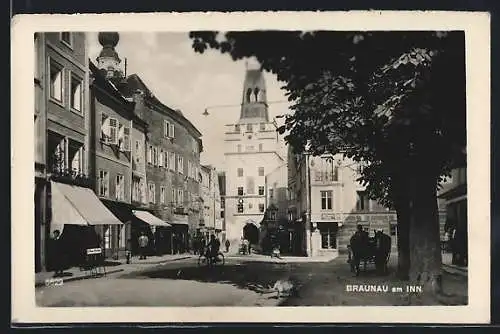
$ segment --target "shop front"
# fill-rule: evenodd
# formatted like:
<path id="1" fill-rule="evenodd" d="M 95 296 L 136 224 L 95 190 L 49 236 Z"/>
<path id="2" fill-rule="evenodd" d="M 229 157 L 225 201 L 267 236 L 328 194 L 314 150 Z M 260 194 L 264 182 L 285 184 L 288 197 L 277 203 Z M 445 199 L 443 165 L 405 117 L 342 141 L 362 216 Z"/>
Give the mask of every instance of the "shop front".
<path id="1" fill-rule="evenodd" d="M 174 214 L 171 221 L 172 229 L 172 254 L 182 254 L 187 252 L 189 248 L 189 219 L 188 215 Z"/>
<path id="2" fill-rule="evenodd" d="M 162 220 L 151 213 L 151 212 L 143 210 L 132 210 L 133 218 L 131 226 L 131 233 L 130 248 L 132 256 L 139 255 L 139 247 L 138 242 L 139 236 L 143 233 L 147 236 L 149 241 L 148 244 L 147 255 L 161 255 L 171 253 L 172 245 L 172 225 Z"/>
<path id="3" fill-rule="evenodd" d="M 49 217 L 50 225 L 50 236 L 49 244 L 54 245 L 56 241 L 52 238 L 58 235 L 57 240 L 58 247 L 48 247 L 47 262 L 47 270 L 53 270 L 56 262 L 66 268 L 83 264 L 86 249 L 90 248 L 103 247 L 102 241 L 95 231 L 95 227 L 108 226 L 123 226 L 122 222 L 108 210 L 91 189 L 73 185 L 51 181 L 50 184 L 50 213 Z"/>

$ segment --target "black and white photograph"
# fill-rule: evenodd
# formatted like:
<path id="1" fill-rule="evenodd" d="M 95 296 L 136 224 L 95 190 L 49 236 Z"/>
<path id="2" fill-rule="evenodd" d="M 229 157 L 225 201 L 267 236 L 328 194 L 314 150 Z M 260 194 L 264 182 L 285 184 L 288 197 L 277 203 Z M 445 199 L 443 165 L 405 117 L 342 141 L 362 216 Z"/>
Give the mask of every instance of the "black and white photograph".
<path id="1" fill-rule="evenodd" d="M 151 307 L 158 321 L 225 319 L 227 308 L 259 309 L 261 321 L 286 321 L 269 313 L 294 310 L 306 321 L 308 307 L 322 307 L 322 321 L 374 321 L 381 305 L 401 312 L 401 319 L 416 319 L 425 306 L 437 309 L 420 323 L 442 314 L 442 322 L 489 321 L 489 34 L 488 16 L 454 19 L 457 28 L 429 15 L 429 23 L 394 29 L 382 16 L 360 21 L 345 12 L 344 27 L 326 17 L 301 14 L 311 22 L 304 25 L 290 17 L 287 26 L 221 13 L 197 27 L 193 16 L 173 19 L 177 26 L 168 29 L 168 16 L 161 20 L 124 16 L 115 24 L 78 16 L 35 24 L 23 33 L 25 48 L 15 65 L 34 77 L 34 89 L 20 83 L 12 98 L 22 103 L 23 125 L 13 120 L 13 152 L 22 151 L 26 159 L 14 161 L 32 174 L 16 174 L 27 187 L 20 184 L 15 202 L 25 219 L 13 222 L 13 253 L 23 253 L 13 268 L 13 303 L 20 288 L 32 291 L 31 312 L 80 312 L 80 316 L 91 322 L 90 311 Z M 25 123 L 34 112 L 33 128 Z M 326 307 L 351 315 L 345 318 Z M 471 70 L 471 55 L 478 57 Z M 122 312 L 123 321 L 134 321 Z"/>

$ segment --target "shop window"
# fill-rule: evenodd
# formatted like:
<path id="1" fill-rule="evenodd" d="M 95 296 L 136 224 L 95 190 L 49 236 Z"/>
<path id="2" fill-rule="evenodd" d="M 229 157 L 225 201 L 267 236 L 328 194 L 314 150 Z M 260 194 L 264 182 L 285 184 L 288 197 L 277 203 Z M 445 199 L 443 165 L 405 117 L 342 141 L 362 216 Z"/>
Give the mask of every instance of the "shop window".
<path id="1" fill-rule="evenodd" d="M 110 226 L 106 226 L 105 228 L 104 235 L 104 248 L 106 249 L 110 249 L 111 247 L 111 230 Z"/>
<path id="2" fill-rule="evenodd" d="M 121 248 L 125 248 L 126 246 L 126 230 L 125 226 L 120 226 L 117 228 L 120 228 L 119 241 L 119 247 Z"/>
<path id="3" fill-rule="evenodd" d="M 318 227 L 319 227 L 321 238 L 321 248 L 324 249 L 336 249 L 337 247 L 337 228 L 336 224 L 324 223 L 320 223 Z"/>

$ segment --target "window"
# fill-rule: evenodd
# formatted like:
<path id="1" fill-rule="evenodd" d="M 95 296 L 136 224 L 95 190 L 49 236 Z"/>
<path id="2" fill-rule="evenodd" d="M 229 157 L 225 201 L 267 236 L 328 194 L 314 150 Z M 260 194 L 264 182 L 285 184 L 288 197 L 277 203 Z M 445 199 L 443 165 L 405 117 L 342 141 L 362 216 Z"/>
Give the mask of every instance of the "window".
<path id="1" fill-rule="evenodd" d="M 82 170 L 82 161 L 81 157 L 82 149 L 77 149 L 72 159 L 71 164 L 71 170 L 74 172 L 80 173 Z"/>
<path id="2" fill-rule="evenodd" d="M 258 189 L 258 194 L 262 196 L 263 194 L 264 196 L 264 186 L 259 186 Z"/>
<path id="3" fill-rule="evenodd" d="M 115 184 L 115 198 L 118 200 L 123 201 L 125 197 L 124 192 L 124 176 L 120 174 L 117 174 Z"/>
<path id="4" fill-rule="evenodd" d="M 235 131 L 236 133 L 240 133 L 240 125 L 236 124 L 238 125 L 235 125 Z"/>
<path id="5" fill-rule="evenodd" d="M 130 152 L 130 128 L 122 125 L 121 123 L 119 126 L 119 141 L 118 139 L 120 150 L 124 152 Z"/>
<path id="6" fill-rule="evenodd" d="M 51 59 L 50 62 L 50 97 L 56 101 L 63 102 L 63 66 L 57 63 Z"/>
<path id="7" fill-rule="evenodd" d="M 263 151 L 263 144 L 259 144 L 259 150 L 260 152 Z"/>
<path id="8" fill-rule="evenodd" d="M 253 209 L 253 204 L 251 203 L 250 202 L 248 206 L 250 210 Z"/>
<path id="9" fill-rule="evenodd" d="M 108 197 L 109 195 L 109 176 L 108 172 L 104 170 L 100 170 L 99 173 L 99 196 Z"/>
<path id="10" fill-rule="evenodd" d="M 133 180 L 132 197 L 133 201 L 138 202 L 143 202 L 143 184 L 139 178 L 134 178 Z"/>
<path id="11" fill-rule="evenodd" d="M 242 150 L 242 148 L 241 144 L 238 144 L 237 147 L 237 151 L 239 154 Z"/>
<path id="12" fill-rule="evenodd" d="M 274 189 L 270 188 L 269 189 L 269 198 L 272 199 L 274 195 Z"/>
<path id="13" fill-rule="evenodd" d="M 171 201 L 173 205 L 176 205 L 177 201 L 177 192 L 175 188 L 172 188 L 171 193 Z"/>
<path id="14" fill-rule="evenodd" d="M 260 176 L 264 176 L 264 167 L 259 167 L 258 170 L 258 175 Z"/>
<path id="15" fill-rule="evenodd" d="M 396 236 L 397 234 L 397 223 L 393 222 L 391 222 L 390 225 L 390 236 Z"/>
<path id="16" fill-rule="evenodd" d="M 104 248 L 106 249 L 110 249 L 111 247 L 111 230 L 110 226 L 105 226 L 104 239 Z"/>
<path id="17" fill-rule="evenodd" d="M 334 181 L 338 181 L 338 168 L 336 165 L 333 170 L 333 175 L 332 180 Z"/>
<path id="18" fill-rule="evenodd" d="M 152 164 L 153 160 L 153 147 L 150 145 L 148 148 L 148 163 L 151 164 Z"/>
<path id="19" fill-rule="evenodd" d="M 164 165 L 162 165 L 166 168 L 169 168 L 170 166 L 170 162 L 169 158 L 170 152 L 166 151 L 164 153 Z"/>
<path id="20" fill-rule="evenodd" d="M 163 167 L 164 159 L 164 153 L 163 149 L 160 149 L 159 158 L 159 159 L 158 163 L 159 167 Z"/>
<path id="21" fill-rule="evenodd" d="M 171 125 L 168 121 L 164 120 L 164 136 L 165 138 L 169 138 L 170 136 L 170 125 Z"/>
<path id="22" fill-rule="evenodd" d="M 237 172 L 238 177 L 243 177 L 243 168 L 239 168 L 238 167 Z"/>
<path id="23" fill-rule="evenodd" d="M 153 147 L 153 164 L 154 166 L 158 166 L 158 151 L 157 147 Z"/>
<path id="24" fill-rule="evenodd" d="M 81 112 L 82 98 L 82 79 L 78 78 L 75 74 L 71 74 L 70 85 L 70 105 L 71 109 Z"/>
<path id="25" fill-rule="evenodd" d="M 337 232 L 338 228 L 336 223 L 320 223 L 319 222 L 318 227 L 320 231 L 321 239 L 321 248 L 324 249 L 336 249 L 337 247 Z"/>
<path id="26" fill-rule="evenodd" d="M 62 42 L 63 42 L 67 45 L 71 47 L 72 45 L 72 36 L 71 32 L 61 32 L 60 34 L 60 38 Z"/>
<path id="27" fill-rule="evenodd" d="M 252 124 L 247 124 L 246 129 L 247 132 L 252 132 L 253 130 Z"/>
<path id="28" fill-rule="evenodd" d="M 260 123 L 260 131 L 265 131 L 266 130 L 266 126 L 265 123 Z"/>
<path id="29" fill-rule="evenodd" d="M 263 203 L 259 203 L 259 210 L 262 214 L 265 210 L 265 208 Z"/>
<path id="30" fill-rule="evenodd" d="M 160 191 L 160 203 L 165 204 L 166 202 L 166 198 L 165 194 L 166 190 L 164 186 L 161 186 Z"/>
<path id="31" fill-rule="evenodd" d="M 332 208 L 332 192 L 331 190 L 329 191 L 321 191 L 321 209 L 324 210 L 331 210 Z"/>
<path id="32" fill-rule="evenodd" d="M 155 184 L 151 182 L 148 185 L 148 199 L 149 203 L 156 203 L 155 196 Z"/>
<path id="33" fill-rule="evenodd" d="M 238 195 L 241 196 L 243 195 L 243 187 L 238 187 L 237 190 Z"/>
<path id="34" fill-rule="evenodd" d="M 138 163 L 142 161 L 142 146 L 140 141 L 136 140 L 135 143 L 135 151 L 134 153 L 135 159 Z"/>
<path id="35" fill-rule="evenodd" d="M 357 194 L 357 200 L 356 207 L 357 211 L 362 211 L 369 210 L 369 199 L 365 191 L 358 191 Z"/>
<path id="36" fill-rule="evenodd" d="M 184 202 L 184 193 L 183 189 L 178 189 L 177 199 L 178 203 L 178 205 L 183 206 Z"/>
<path id="37" fill-rule="evenodd" d="M 243 213 L 244 211 L 244 204 L 242 199 L 240 200 L 239 201 L 237 207 L 237 212 L 239 213 Z"/>
<path id="38" fill-rule="evenodd" d="M 184 169 L 183 157 L 179 155 L 178 154 L 177 160 L 178 158 L 177 163 L 177 168 L 179 173 L 183 175 Z"/>
<path id="39" fill-rule="evenodd" d="M 174 124 L 171 123 L 170 126 L 170 133 L 169 133 L 171 138 L 175 138 L 175 128 Z"/>

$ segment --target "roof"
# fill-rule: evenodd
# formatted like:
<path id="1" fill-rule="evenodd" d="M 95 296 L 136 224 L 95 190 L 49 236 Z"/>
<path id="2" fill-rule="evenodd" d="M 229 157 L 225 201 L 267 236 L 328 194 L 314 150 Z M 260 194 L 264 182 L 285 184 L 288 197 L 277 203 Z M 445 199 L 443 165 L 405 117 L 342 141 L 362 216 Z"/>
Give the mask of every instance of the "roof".
<path id="1" fill-rule="evenodd" d="M 140 77 L 140 76 L 134 73 L 130 75 L 126 78 L 127 82 L 127 87 L 124 93 L 128 95 L 133 95 L 133 93 L 139 89 L 140 90 L 144 91 L 146 99 L 153 105 L 169 116 L 178 121 L 185 126 L 194 133 L 196 137 L 201 137 L 202 135 L 200 131 L 184 116 L 180 110 L 175 110 L 167 106 L 157 99 Z"/>

